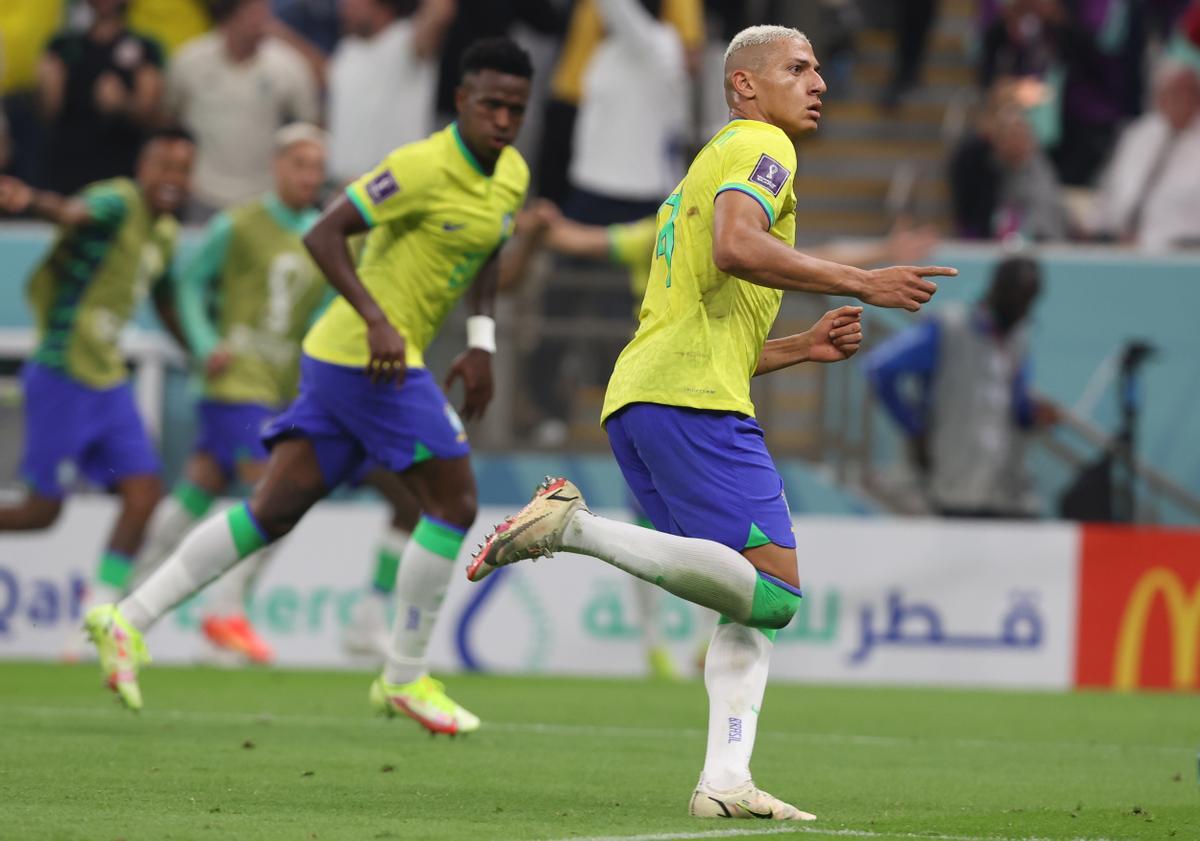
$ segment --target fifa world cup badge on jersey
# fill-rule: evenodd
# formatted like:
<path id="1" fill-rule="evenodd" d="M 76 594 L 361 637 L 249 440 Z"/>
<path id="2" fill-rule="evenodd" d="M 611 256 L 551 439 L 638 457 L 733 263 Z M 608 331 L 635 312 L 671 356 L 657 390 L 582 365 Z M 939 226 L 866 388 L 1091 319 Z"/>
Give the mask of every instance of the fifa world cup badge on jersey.
<path id="1" fill-rule="evenodd" d="M 366 186 L 366 191 L 374 204 L 378 204 L 399 192 L 400 188 L 391 172 L 386 171 L 373 178 Z"/>
<path id="2" fill-rule="evenodd" d="M 767 154 L 762 154 L 759 159 L 750 177 L 750 181 L 768 189 L 774 196 L 778 196 L 791 173 L 786 167 Z"/>

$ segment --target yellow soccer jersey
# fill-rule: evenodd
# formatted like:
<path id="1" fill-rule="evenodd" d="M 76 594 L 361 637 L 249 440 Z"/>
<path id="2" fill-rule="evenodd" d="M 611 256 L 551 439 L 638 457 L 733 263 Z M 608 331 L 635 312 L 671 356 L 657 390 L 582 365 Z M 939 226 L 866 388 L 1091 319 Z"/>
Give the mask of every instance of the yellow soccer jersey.
<path id="1" fill-rule="evenodd" d="M 608 385 L 602 420 L 629 403 L 642 402 L 754 414 L 748 386 L 781 302 L 782 292 L 747 282 L 718 270 L 712 260 L 714 205 L 717 194 L 734 189 L 757 199 L 769 221 L 771 235 L 792 246 L 795 239 L 795 200 L 792 181 L 797 161 L 793 144 L 779 128 L 757 121 L 736 119 L 719 131 L 695 158 L 683 180 L 658 211 L 656 245 L 636 335 L 618 359 Z"/>
<path id="2" fill-rule="evenodd" d="M 524 202 L 530 171 L 518 151 L 510 147 L 502 151 L 492 176 L 486 175 L 453 125 L 425 139 L 396 149 L 380 165 L 345 188 L 348 196 L 371 227 L 358 268 L 359 278 L 407 343 L 407 366 L 424 367 L 423 352 L 486 260 L 512 232 L 515 214 Z M 362 367 L 369 362 L 366 326 L 352 306 L 339 295 L 313 326 L 302 343 L 305 354 L 333 364 Z"/>
<path id="3" fill-rule="evenodd" d="M 636 222 L 612 225 L 607 228 L 611 261 L 630 269 L 630 287 L 635 303 L 635 314 L 639 311 L 652 266 L 657 235 L 657 218 L 649 217 Z"/>

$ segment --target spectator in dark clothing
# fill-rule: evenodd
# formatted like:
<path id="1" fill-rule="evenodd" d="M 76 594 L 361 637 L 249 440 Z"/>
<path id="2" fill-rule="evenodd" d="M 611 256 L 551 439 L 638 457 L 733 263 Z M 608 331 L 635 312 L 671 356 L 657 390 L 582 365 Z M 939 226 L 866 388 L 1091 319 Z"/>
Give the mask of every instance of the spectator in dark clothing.
<path id="1" fill-rule="evenodd" d="M 1037 143 L 1021 106 L 1000 96 L 1001 104 L 994 107 L 980 124 L 979 130 L 956 149 L 951 160 L 950 179 L 957 235 L 965 238 L 1004 239 L 1015 237 L 1036 240 L 1060 240 L 1067 236 L 1067 219 L 1060 188 L 1053 168 Z"/>
<path id="2" fill-rule="evenodd" d="M 937 16 L 937 0 L 895 0 L 895 39 L 894 64 L 892 78 L 884 93 L 882 103 L 885 108 L 895 107 L 906 93 L 919 83 L 930 35 Z"/>
<path id="3" fill-rule="evenodd" d="M 1046 79 L 1058 63 L 1058 51 L 1059 30 L 1064 17 L 1064 11 L 1055 0 L 1015 0 L 995 11 L 982 31 L 981 59 L 979 67 L 979 81 L 982 88 L 988 91 L 998 81 L 1015 78 Z"/>
<path id="4" fill-rule="evenodd" d="M 446 34 L 442 49 L 436 102 L 438 114 L 454 114 L 454 96 L 460 77 L 459 63 L 462 53 L 470 44 L 479 39 L 508 35 L 514 25 L 522 23 L 538 32 L 549 35 L 556 35 L 562 32 L 565 25 L 564 15 L 555 0 L 459 0 L 457 17 Z"/>
<path id="5" fill-rule="evenodd" d="M 331 55 L 338 42 L 341 32 L 338 8 L 339 4 L 338 0 L 271 0 L 271 11 L 275 18 L 319 49 L 326 56 Z"/>
<path id="6" fill-rule="evenodd" d="M 1145 3 L 1138 0 L 1062 0 L 1067 14 L 1061 30 L 1060 42 L 1066 73 L 1062 96 L 1062 132 L 1059 142 L 1052 151 L 1052 158 L 1064 184 L 1090 186 L 1111 154 L 1121 125 L 1142 112 L 1142 97 L 1145 81 L 1143 70 L 1147 40 Z"/>
<path id="7" fill-rule="evenodd" d="M 94 20 L 85 32 L 64 32 L 52 39 L 39 67 L 38 97 L 40 108 L 49 130 L 49 143 L 43 163 L 42 182 L 57 193 L 72 194 L 90 182 L 133 173 L 135 160 L 144 132 L 153 125 L 163 92 L 163 54 L 158 43 L 127 29 L 125 20 L 126 0 L 88 0 Z"/>

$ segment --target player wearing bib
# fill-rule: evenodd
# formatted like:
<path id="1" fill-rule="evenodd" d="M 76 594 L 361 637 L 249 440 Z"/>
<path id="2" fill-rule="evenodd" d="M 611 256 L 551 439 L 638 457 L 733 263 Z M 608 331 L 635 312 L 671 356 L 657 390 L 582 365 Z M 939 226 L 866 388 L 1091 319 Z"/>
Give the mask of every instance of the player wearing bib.
<path id="1" fill-rule="evenodd" d="M 952 269 L 899 267 L 869 272 L 807 256 L 795 250 L 794 142 L 817 127 L 824 84 L 807 38 L 794 29 L 754 26 L 736 36 L 726 52 L 726 92 L 733 120 L 710 140 L 658 213 L 655 251 L 637 333 L 617 361 L 605 398 L 603 420 L 615 458 L 656 531 L 598 517 L 589 512 L 577 488 L 566 479 L 548 479 L 523 510 L 499 525 L 474 557 L 467 576 L 476 582 L 501 565 L 564 550 L 591 555 L 722 615 L 708 651 L 704 675 L 711 705 L 706 763 L 688 808 L 693 816 L 811 820 L 814 816 L 759 790 L 748 771 L 774 633 L 792 619 L 800 598 L 795 540 L 781 480 L 766 448 L 750 396 L 750 378 L 805 361 L 835 362 L 853 355 L 861 341 L 861 307 L 843 307 L 827 314 L 807 333 L 767 341 L 784 290 L 853 295 L 868 303 L 916 310 L 937 288 L 923 276 L 953 274 Z"/>
<path id="2" fill-rule="evenodd" d="M 165 612 L 240 560 L 288 533 L 308 509 L 368 460 L 405 478 L 424 512 L 402 554 L 397 583 L 398 614 L 385 671 L 371 686 L 371 701 L 381 712 L 409 715 L 431 731 L 454 733 L 478 728 L 479 720 L 453 702 L 425 670 L 425 651 L 455 558 L 476 512 L 476 494 L 465 428 L 423 364 L 423 352 L 454 305 L 469 289 L 474 315 L 468 319 L 468 349 L 452 364 L 447 383 L 464 380 L 466 420 L 481 416 L 492 395 L 493 312 L 500 246 L 509 234 L 528 185 L 528 168 L 512 145 L 522 121 L 533 71 L 527 53 L 506 38 L 477 42 L 462 55 L 463 79 L 457 95 L 458 122 L 422 141 L 397 149 L 373 171 L 352 183 L 322 215 L 303 241 L 339 295 L 304 338 L 298 399 L 269 425 L 263 438 L 271 452 L 265 474 L 248 501 L 197 526 L 160 568 L 118 605 L 100 606 L 86 618 L 116 692 L 131 708 L 141 704 L 136 678 L 138 646 L 127 646 Z M 357 269 L 347 253 L 347 238 L 371 230 Z"/>
<path id="3" fill-rule="evenodd" d="M 183 326 L 193 358 L 201 365 L 202 395 L 197 407 L 198 438 L 181 480 L 157 508 L 148 528 L 146 543 L 138 559 L 136 578 L 143 579 L 208 511 L 215 497 L 239 482 L 249 487 L 261 478 L 268 457 L 260 435 L 265 424 L 295 397 L 301 339 L 327 298 L 328 287 L 301 240 L 318 215 L 314 205 L 325 176 L 325 134 L 315 126 L 295 123 L 278 131 L 274 165 L 275 191 L 213 217 L 176 290 Z M 220 579 L 207 593 L 201 628 L 212 644 L 238 653 L 256 662 L 269 662 L 273 653 L 246 618 L 243 608 L 251 583 L 269 558 L 270 546 Z"/>
<path id="4" fill-rule="evenodd" d="M 123 589 L 150 514 L 161 495 L 158 458 L 139 415 L 118 341 L 122 329 L 151 292 L 164 324 L 173 325 L 167 277 L 178 227 L 173 214 L 186 198 L 194 150 L 191 138 L 179 131 L 163 131 L 148 139 L 139 155 L 135 179 L 118 178 L 93 184 L 72 198 L 32 189 L 16 179 L 0 176 L 0 208 L 9 213 L 31 212 L 60 226 L 53 247 L 30 279 L 28 294 L 38 329 L 38 345 L 22 371 L 25 412 L 25 441 L 21 469 L 29 493 L 18 506 L 0 508 L 0 531 L 48 528 L 57 518 L 74 475 L 80 474 L 120 496 L 121 507 L 89 598 L 110 598 Z"/>

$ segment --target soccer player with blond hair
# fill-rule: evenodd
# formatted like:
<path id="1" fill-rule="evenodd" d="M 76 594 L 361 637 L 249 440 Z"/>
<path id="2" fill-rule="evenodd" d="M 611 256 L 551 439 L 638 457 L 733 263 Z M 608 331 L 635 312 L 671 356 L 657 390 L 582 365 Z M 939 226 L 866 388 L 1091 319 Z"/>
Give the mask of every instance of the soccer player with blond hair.
<path id="1" fill-rule="evenodd" d="M 937 290 L 930 277 L 956 274 L 950 267 L 904 267 L 864 270 L 806 255 L 795 249 L 795 142 L 818 128 L 825 85 L 810 41 L 796 29 L 759 25 L 737 34 L 725 54 L 725 90 L 732 118 L 696 156 L 684 178 L 658 211 L 655 254 L 636 335 L 618 358 L 608 388 L 601 418 L 624 476 L 656 531 L 591 514 L 577 488 L 567 478 L 547 479 L 526 507 L 500 525 L 473 557 L 467 576 L 477 582 L 501 565 L 566 551 L 593 556 L 723 616 L 709 647 L 704 676 L 710 704 L 708 744 L 704 768 L 688 807 L 694 816 L 811 821 L 815 817 L 755 787 L 749 768 L 775 633 L 793 618 L 801 597 L 795 537 L 781 479 L 766 448 L 750 396 L 750 378 L 804 362 L 837 362 L 856 353 L 861 341 L 861 308 L 846 306 L 828 313 L 804 334 L 766 340 L 786 291 L 852 296 L 870 305 L 918 310 Z"/>

